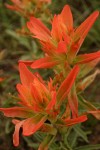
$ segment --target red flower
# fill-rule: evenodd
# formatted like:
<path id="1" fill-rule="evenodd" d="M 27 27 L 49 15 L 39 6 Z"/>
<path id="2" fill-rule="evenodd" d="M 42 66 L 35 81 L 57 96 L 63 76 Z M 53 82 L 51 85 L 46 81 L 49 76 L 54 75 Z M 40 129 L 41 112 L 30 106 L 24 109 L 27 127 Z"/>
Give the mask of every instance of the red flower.
<path id="1" fill-rule="evenodd" d="M 5 78 L 1 78 L 0 76 L 0 81 L 1 83 L 4 79 Z"/>
<path id="2" fill-rule="evenodd" d="M 34 61 L 29 64 L 33 68 L 47 68 L 52 67 L 59 64 L 66 63 L 74 65 L 75 64 L 82 64 L 90 62 L 95 59 L 100 58 L 100 50 L 99 52 L 89 53 L 91 54 L 80 55 L 76 56 L 86 36 L 93 24 L 97 18 L 99 14 L 99 11 L 96 11 L 91 14 L 80 26 L 76 28 L 73 27 L 73 19 L 71 11 L 69 6 L 67 4 L 63 9 L 60 15 L 55 15 L 52 22 L 52 27 L 51 31 L 38 19 L 34 18 L 36 17 L 31 17 L 29 22 L 27 24 L 28 27 L 33 36 L 34 37 L 40 40 L 41 44 L 42 44 L 44 53 L 46 54 L 45 57 L 38 60 Z M 24 61 L 24 63 L 25 63 L 27 64 L 28 63 Z"/>
<path id="3" fill-rule="evenodd" d="M 77 66 L 74 67 L 66 78 L 62 83 L 58 89 L 57 85 L 53 86 L 53 82 L 54 81 L 50 80 L 47 85 L 38 74 L 32 74 L 23 63 L 20 63 L 19 66 L 20 76 L 21 80 L 21 84 L 17 84 L 17 89 L 19 93 L 19 95 L 18 106 L 17 106 L 10 108 L 0 108 L 0 111 L 4 112 L 4 115 L 8 117 L 16 118 L 21 118 L 21 120 L 18 120 L 14 119 L 13 122 L 15 125 L 15 131 L 13 135 L 13 142 L 15 146 L 18 146 L 19 142 L 19 131 L 22 126 L 23 130 L 23 135 L 27 136 L 33 134 L 38 130 L 42 130 L 42 127 L 45 125 L 46 120 L 48 120 L 51 122 L 48 124 L 46 123 L 48 125 L 55 124 L 53 123 L 60 125 L 59 122 L 58 116 L 60 111 L 60 109 L 59 109 L 61 105 L 67 97 L 75 81 L 77 75 L 79 71 L 79 67 Z M 68 126 L 81 122 L 85 121 L 87 118 L 85 115 L 81 116 L 77 116 L 71 119 L 71 113 L 68 112 L 71 111 L 67 106 L 64 114 L 61 118 L 62 125 L 64 126 Z"/>

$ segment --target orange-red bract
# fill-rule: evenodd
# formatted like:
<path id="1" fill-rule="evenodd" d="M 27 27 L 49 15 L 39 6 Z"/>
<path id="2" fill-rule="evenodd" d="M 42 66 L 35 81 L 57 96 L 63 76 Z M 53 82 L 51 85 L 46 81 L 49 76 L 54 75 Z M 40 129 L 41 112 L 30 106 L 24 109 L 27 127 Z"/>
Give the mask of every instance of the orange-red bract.
<path id="1" fill-rule="evenodd" d="M 23 63 L 21 63 L 19 64 L 19 68 L 20 74 L 21 84 L 17 84 L 17 89 L 19 93 L 19 95 L 18 106 L 13 107 L 9 108 L 0 108 L 0 112 L 1 110 L 3 112 L 5 116 L 15 118 L 13 121 L 13 122 L 15 125 L 15 131 L 13 135 L 13 142 L 15 146 L 18 146 L 19 144 L 19 131 L 22 126 L 23 130 L 23 135 L 26 136 L 33 134 L 38 130 L 41 130 L 42 126 L 45 124 L 46 120 L 50 120 L 50 124 L 52 124 L 52 120 L 56 125 L 57 116 L 59 115 L 60 111 L 60 109 L 59 109 L 63 101 L 66 100 L 67 97 L 74 83 L 76 78 L 79 71 L 79 67 L 77 66 L 74 67 L 66 78 L 62 83 L 58 89 L 56 85 L 54 87 L 52 78 L 47 85 L 38 74 L 32 74 Z M 61 119 L 63 123 L 64 126 L 68 126 L 81 122 L 85 121 L 88 118 L 85 116 L 78 116 L 78 113 L 76 117 L 77 118 L 71 118 L 71 114 L 69 113 L 68 112 L 67 117 L 61 117 Z M 20 119 L 18 120 L 16 120 L 16 117 Z"/>
<path id="2" fill-rule="evenodd" d="M 27 24 L 28 28 L 33 35 L 32 36 L 40 40 L 40 42 L 42 45 L 44 53 L 46 54 L 45 57 L 38 60 L 34 61 L 30 64 L 32 68 L 49 68 L 59 64 L 66 63 L 75 65 L 76 63 L 79 64 L 88 63 L 95 59 L 100 58 L 100 52 L 95 52 L 93 53 L 80 55 L 76 56 L 87 34 L 91 28 L 93 24 L 99 15 L 99 11 L 96 11 L 91 14 L 79 27 L 73 27 L 73 19 L 71 11 L 69 6 L 67 5 L 65 5 L 60 15 L 55 15 L 52 22 L 52 27 L 51 31 L 38 19 L 34 17 L 31 17 L 29 22 Z M 24 60 L 24 64 L 25 63 L 27 64 L 27 60 L 26 62 Z"/>

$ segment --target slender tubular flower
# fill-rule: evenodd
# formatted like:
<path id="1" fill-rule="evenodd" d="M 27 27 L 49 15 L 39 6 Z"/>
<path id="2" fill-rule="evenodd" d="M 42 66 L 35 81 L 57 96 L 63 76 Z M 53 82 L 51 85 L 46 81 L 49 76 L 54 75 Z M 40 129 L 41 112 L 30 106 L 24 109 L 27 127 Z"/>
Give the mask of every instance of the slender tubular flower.
<path id="1" fill-rule="evenodd" d="M 21 80 L 21 84 L 17 84 L 17 89 L 19 93 L 19 99 L 17 103 L 18 105 L 14 107 L 8 108 L 0 108 L 0 112 L 1 110 L 3 112 L 5 116 L 15 118 L 13 122 L 15 125 L 15 131 L 13 135 L 13 142 L 15 146 L 19 146 L 19 131 L 22 126 L 23 130 L 23 135 L 26 136 L 33 134 L 37 131 L 39 130 L 43 131 L 46 130 L 46 132 L 54 135 L 57 132 L 55 126 L 58 125 L 58 127 L 62 125 L 63 126 L 71 126 L 71 125 L 85 121 L 87 119 L 86 115 L 83 115 L 79 116 L 77 112 L 77 116 L 73 118 L 71 115 L 71 110 L 69 109 L 69 105 L 67 101 L 66 109 L 63 115 L 59 118 L 60 111 L 60 107 L 67 99 L 69 93 L 72 87 L 75 82 L 75 80 L 79 71 L 79 67 L 77 66 L 74 67 L 69 74 L 62 83 L 58 89 L 57 85 L 53 85 L 53 81 L 52 79 L 46 84 L 39 75 L 33 74 L 31 73 L 23 63 L 20 63 L 19 66 L 20 76 Z M 16 121 L 16 117 L 20 119 Z M 45 121 L 47 121 L 48 119 L 49 123 Z"/>
<path id="2" fill-rule="evenodd" d="M 100 51 L 88 54 L 78 55 L 77 57 L 77 54 L 85 38 L 92 26 L 95 21 L 99 15 L 99 11 L 96 11 L 91 14 L 79 27 L 73 27 L 73 19 L 71 11 L 69 6 L 67 4 L 63 9 L 60 15 L 55 15 L 52 22 L 52 27 L 51 31 L 38 19 L 34 17 L 31 17 L 29 22 L 27 24 L 28 28 L 32 34 L 33 37 L 39 39 L 40 43 L 41 43 L 43 48 L 41 49 L 44 51 L 45 55 L 45 57 L 38 60 L 34 61 L 29 64 L 33 68 L 47 68 L 52 67 L 56 65 L 68 63 L 69 65 L 82 64 L 90 63 L 92 61 L 98 58 L 100 58 Z M 28 63 L 24 61 L 24 63 L 25 63 L 27 64 Z"/>

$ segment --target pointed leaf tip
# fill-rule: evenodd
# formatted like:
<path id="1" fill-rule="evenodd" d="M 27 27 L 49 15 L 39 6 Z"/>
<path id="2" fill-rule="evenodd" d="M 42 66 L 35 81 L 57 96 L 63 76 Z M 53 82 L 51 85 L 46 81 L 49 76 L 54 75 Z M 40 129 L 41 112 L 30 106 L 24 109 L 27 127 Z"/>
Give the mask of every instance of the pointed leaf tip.
<path id="1" fill-rule="evenodd" d="M 76 56 L 81 46 L 84 41 L 85 38 L 93 25 L 99 15 L 99 11 L 96 11 L 94 12 L 82 23 L 81 24 L 75 31 L 73 35 L 73 40 L 70 50 L 68 54 L 68 59 L 70 63 L 71 63 Z"/>
<path id="2" fill-rule="evenodd" d="M 27 68 L 25 64 L 23 63 L 19 63 L 19 64 L 20 78 L 23 85 L 24 85 L 28 87 L 30 86 L 30 83 L 32 83 L 35 77 Z"/>
<path id="3" fill-rule="evenodd" d="M 30 17 L 30 21 L 28 23 L 27 21 L 27 26 L 30 31 L 34 36 L 32 37 L 38 38 L 40 40 L 44 41 L 48 41 L 50 37 L 50 32 L 48 28 L 38 19 L 34 17 Z"/>
<path id="4" fill-rule="evenodd" d="M 41 58 L 37 60 L 32 63 L 31 68 L 35 69 L 40 68 L 50 68 L 57 64 L 58 64 L 58 62 L 53 60 L 52 59 L 52 58 L 48 56 L 48 57 Z"/>
<path id="5" fill-rule="evenodd" d="M 67 32 L 70 32 L 73 28 L 73 18 L 71 10 L 69 5 L 65 5 L 61 13 L 61 14 L 63 21 L 64 25 L 65 24 L 67 28 Z"/>
<path id="6" fill-rule="evenodd" d="M 59 100 L 59 102 L 58 103 L 65 99 L 72 87 L 74 83 L 76 78 L 79 71 L 79 67 L 77 64 L 71 71 L 64 81 L 63 82 L 59 88 L 57 95 L 57 96 Z"/>

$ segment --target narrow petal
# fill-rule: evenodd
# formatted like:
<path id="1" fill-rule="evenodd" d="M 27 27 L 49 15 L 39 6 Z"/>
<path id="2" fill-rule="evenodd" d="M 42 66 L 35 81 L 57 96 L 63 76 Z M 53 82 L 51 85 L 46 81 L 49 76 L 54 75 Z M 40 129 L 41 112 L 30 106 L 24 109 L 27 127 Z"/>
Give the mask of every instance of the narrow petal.
<path id="1" fill-rule="evenodd" d="M 75 66 L 66 78 L 63 82 L 59 88 L 57 95 L 58 98 L 60 102 L 66 98 L 74 83 L 76 78 L 79 71 L 79 67 L 77 66 Z"/>
<path id="2" fill-rule="evenodd" d="M 99 11 L 96 11 L 92 13 L 82 24 L 78 27 L 74 33 L 73 37 L 71 38 L 73 38 L 71 48 L 70 46 L 70 50 L 68 54 L 69 62 L 72 62 L 75 57 L 77 54 L 85 38 L 87 34 L 91 28 L 93 24 L 99 15 Z"/>
<path id="3" fill-rule="evenodd" d="M 23 127 L 23 135 L 27 136 L 33 134 L 38 130 L 39 130 L 41 126 L 42 126 L 46 119 L 46 116 L 41 116 L 43 115 L 39 114 L 34 117 L 28 119 L 24 122 Z"/>
<path id="4" fill-rule="evenodd" d="M 51 42 L 53 41 L 47 42 L 40 41 L 41 45 L 42 45 L 42 49 L 45 54 L 48 54 L 48 56 L 51 56 L 55 53 L 57 45 L 56 46 Z"/>
<path id="5" fill-rule="evenodd" d="M 33 83 L 31 86 L 31 92 L 33 97 L 38 105 L 41 105 L 43 101 L 43 96 L 42 98 L 41 92 L 38 91 L 42 89 L 39 88 L 39 90 Z"/>
<path id="6" fill-rule="evenodd" d="M 18 107 L 14 107 L 10 108 L 0 108 L 0 112 L 1 110 L 3 112 L 5 116 L 9 117 L 13 117 L 26 118 L 30 116 L 31 114 L 32 113 L 28 110 L 26 109 L 28 108 Z"/>
<path id="7" fill-rule="evenodd" d="M 75 118 L 78 116 L 78 98 L 76 92 L 75 85 L 74 85 L 71 90 L 69 94 L 68 95 L 68 100 L 70 107 L 70 108 L 72 112 L 72 117 Z"/>
<path id="8" fill-rule="evenodd" d="M 66 26 L 67 30 L 67 33 L 70 33 L 73 29 L 73 19 L 71 11 L 69 6 L 67 5 L 65 5 L 61 13 L 62 23 Z"/>
<path id="9" fill-rule="evenodd" d="M 63 53 L 67 54 L 67 50 L 68 52 L 67 48 L 66 43 L 65 41 L 60 41 L 58 44 L 58 46 L 56 50 L 58 53 Z"/>
<path id="10" fill-rule="evenodd" d="M 59 16 L 55 15 L 52 22 L 52 26 L 51 35 L 54 40 L 54 41 L 59 42 L 57 41 L 62 40 L 62 32 L 60 26 L 60 22 L 59 18 L 60 20 Z"/>
<path id="11" fill-rule="evenodd" d="M 35 77 L 27 68 L 25 64 L 21 63 L 19 63 L 19 64 L 20 78 L 23 85 L 27 86 L 28 88 L 30 85 L 30 83 L 32 83 Z"/>
<path id="12" fill-rule="evenodd" d="M 27 26 L 30 31 L 30 33 L 31 31 L 33 35 L 34 33 L 34 37 L 37 38 L 42 41 L 48 41 L 50 38 L 51 37 L 49 29 L 38 19 L 34 18 L 36 17 L 31 17 L 29 23 L 28 21 Z"/>
<path id="13" fill-rule="evenodd" d="M 51 57 L 44 57 L 46 58 L 42 58 L 37 60 L 33 62 L 31 66 L 33 69 L 40 68 L 50 68 L 57 64 L 57 61 L 53 61 Z"/>
<path id="14" fill-rule="evenodd" d="M 100 58 L 100 51 L 92 53 L 81 55 L 79 55 L 75 58 L 74 63 L 75 64 L 79 64 L 88 63 L 96 59 Z"/>
<path id="15" fill-rule="evenodd" d="M 68 119 L 64 120 L 64 121 L 66 125 L 67 126 L 71 126 L 75 124 L 83 122 L 87 120 L 87 116 L 85 115 L 81 115 L 83 116 L 80 116 L 74 119 Z"/>
<path id="16" fill-rule="evenodd" d="M 79 45 L 80 47 L 83 42 L 87 34 L 91 28 L 95 21 L 99 15 L 99 11 L 96 11 L 92 13 L 80 26 L 76 29 L 74 37 L 74 42 L 76 42 L 78 37 L 79 40 L 80 38 L 79 42 Z"/>
<path id="17" fill-rule="evenodd" d="M 27 61 L 21 60 L 20 60 L 17 62 L 25 64 L 26 66 L 30 66 L 33 62 L 34 61 L 25 60 Z"/>
<path id="18" fill-rule="evenodd" d="M 42 80 L 40 80 L 40 77 L 39 79 L 35 79 L 34 82 L 35 87 L 39 90 L 37 91 L 42 93 L 42 95 L 43 97 L 43 94 L 48 95 L 49 95 L 49 92 L 44 81 Z M 42 81 L 42 82 L 41 83 L 41 81 Z"/>
<path id="19" fill-rule="evenodd" d="M 96 119 L 100 120 L 100 110 L 97 110 L 93 111 L 87 111 L 87 113 L 89 113 L 93 115 Z"/>
<path id="20" fill-rule="evenodd" d="M 29 107 L 36 104 L 36 103 L 33 97 L 32 97 L 30 89 L 23 85 L 19 84 L 17 84 L 17 89 L 20 95 L 21 100 L 22 102 L 25 106 L 29 106 Z"/>
<path id="21" fill-rule="evenodd" d="M 63 113 L 62 118 L 62 119 L 66 119 L 64 118 L 69 119 L 70 119 L 71 111 L 69 104 L 70 103 L 67 103 L 65 112 Z"/>
<path id="22" fill-rule="evenodd" d="M 69 6 L 67 4 L 63 9 L 61 13 L 62 14 L 56 15 L 55 15 L 53 19 L 52 26 L 51 34 L 53 38 L 53 39 L 57 41 L 62 40 L 63 36 L 63 34 L 70 34 L 70 33 L 73 29 L 73 20 L 71 11 Z"/>
<path id="23" fill-rule="evenodd" d="M 46 108 L 46 110 L 52 110 L 56 103 L 56 92 L 54 92 L 53 91 L 52 96 L 53 94 L 52 99 L 49 103 Z"/>
<path id="24" fill-rule="evenodd" d="M 18 146 L 19 144 L 19 131 L 22 126 L 24 122 L 24 119 L 23 121 L 19 121 L 18 124 L 16 121 L 15 130 L 13 136 L 13 142 L 14 146 Z"/>
<path id="25" fill-rule="evenodd" d="M 38 105 L 41 105 L 43 102 L 44 105 L 48 103 L 48 101 L 49 101 L 47 97 L 49 96 L 49 92 L 45 85 L 45 84 L 42 83 L 38 80 L 34 80 L 34 82 L 31 86 L 31 92 L 33 96 L 34 97 L 36 102 L 37 102 Z"/>

